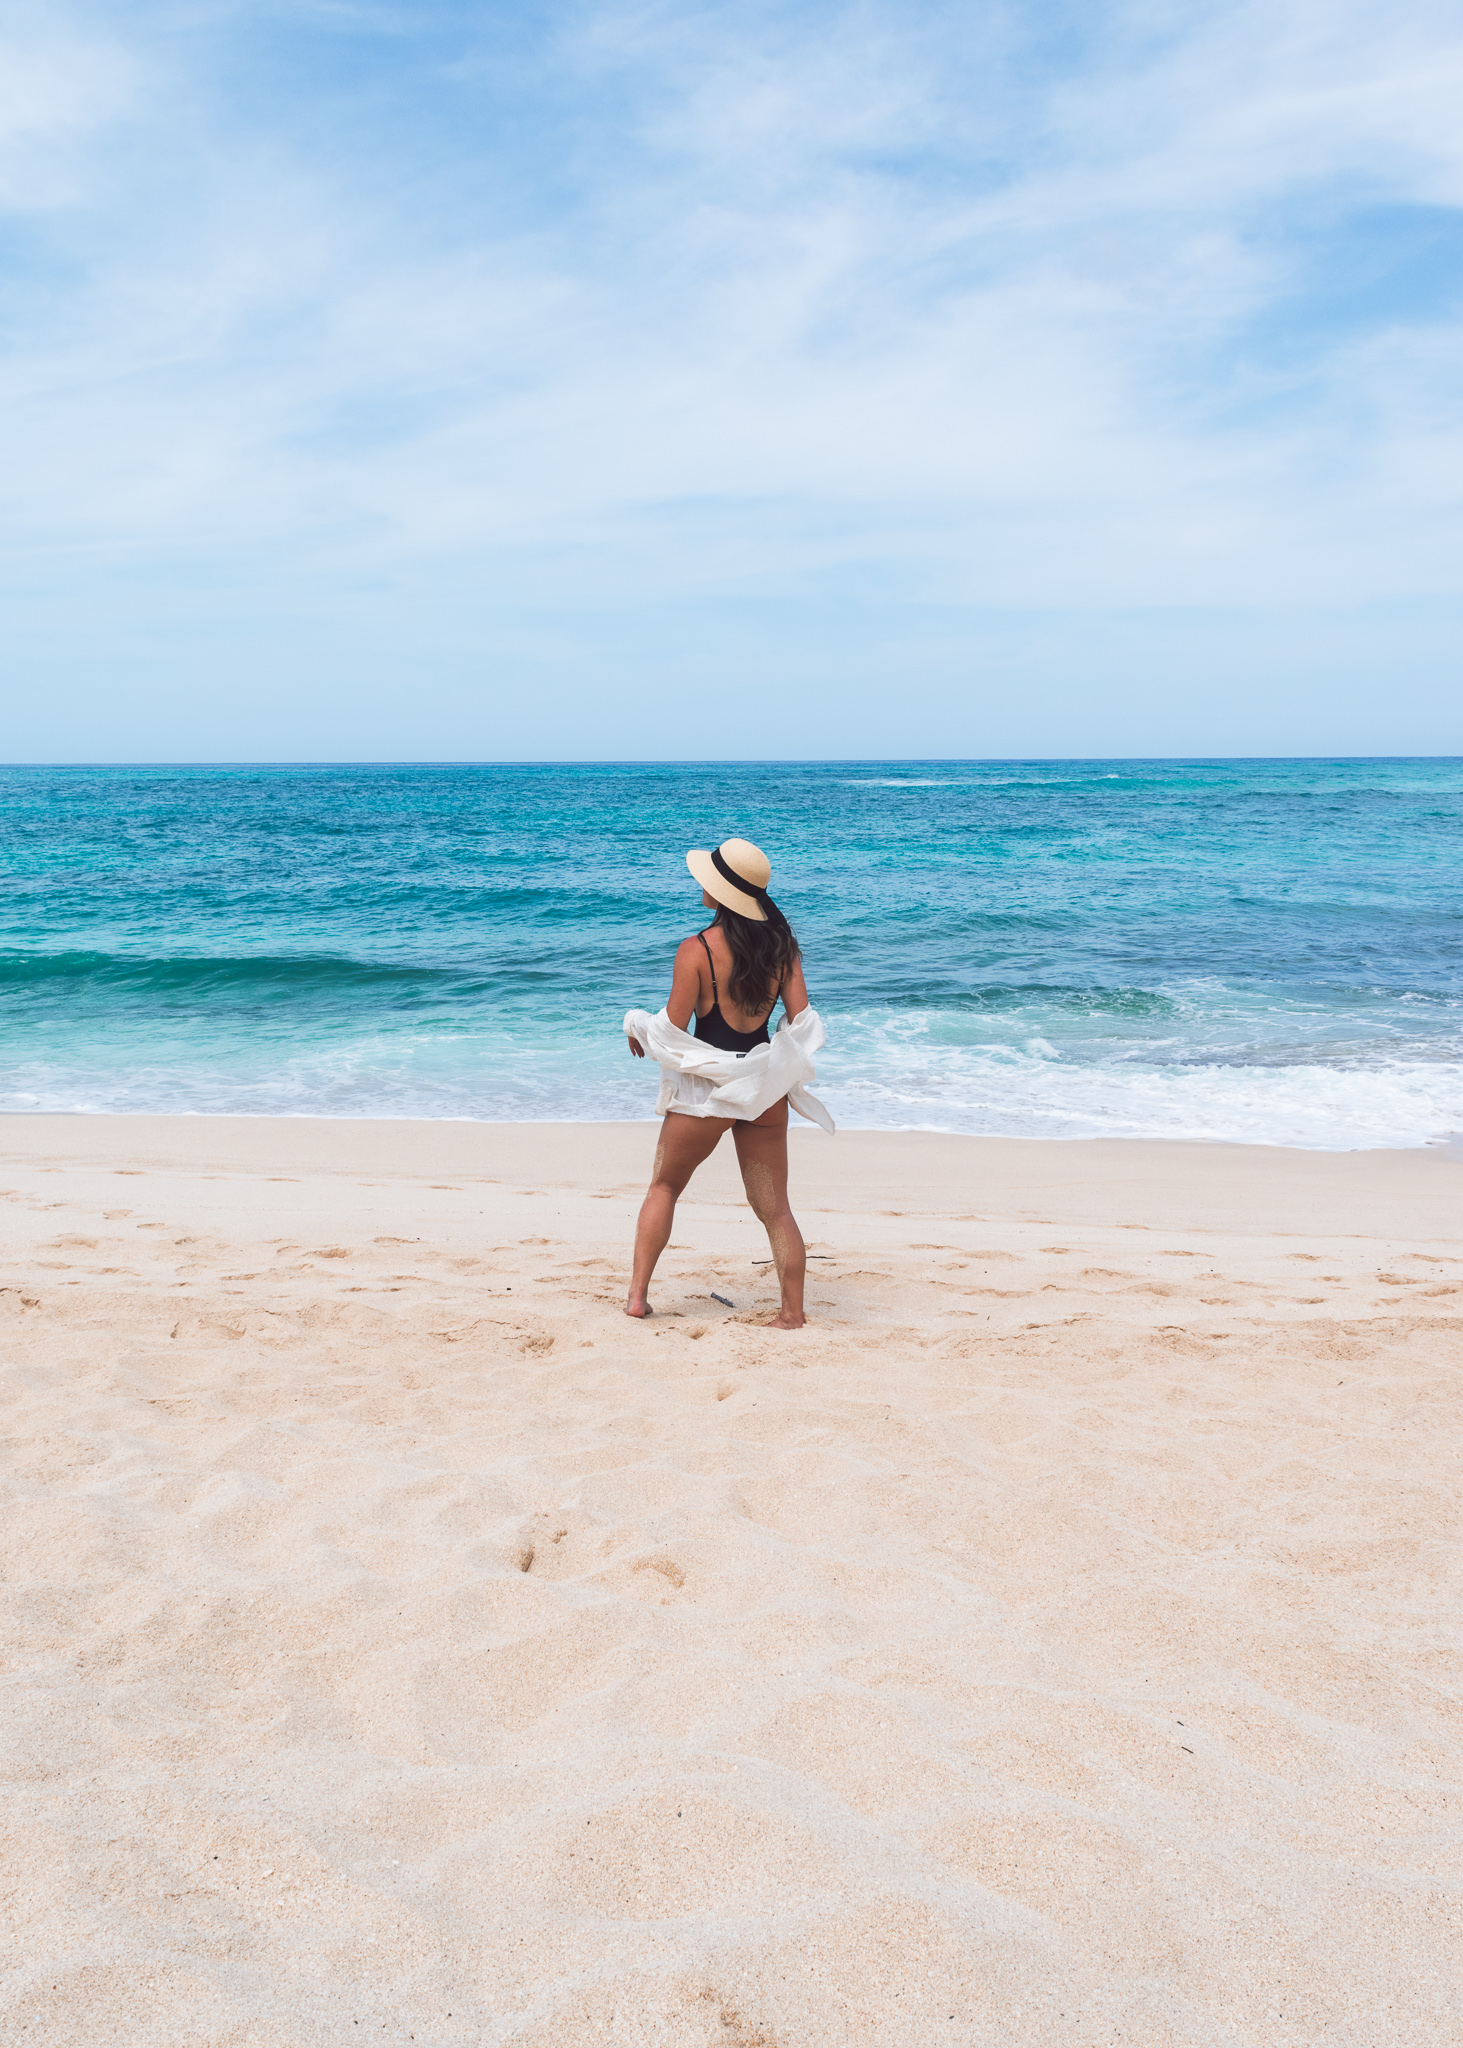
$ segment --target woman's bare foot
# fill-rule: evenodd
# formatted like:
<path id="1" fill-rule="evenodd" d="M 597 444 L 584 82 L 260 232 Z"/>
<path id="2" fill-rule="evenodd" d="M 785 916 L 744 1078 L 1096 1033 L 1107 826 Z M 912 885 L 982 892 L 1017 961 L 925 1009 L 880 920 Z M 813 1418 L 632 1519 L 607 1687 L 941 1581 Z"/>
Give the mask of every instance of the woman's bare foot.
<path id="1" fill-rule="evenodd" d="M 641 1319 L 651 1316 L 654 1312 L 648 1301 L 646 1291 L 637 1292 L 632 1290 L 627 1301 L 625 1313 L 632 1318 Z"/>
<path id="2" fill-rule="evenodd" d="M 771 1329 L 794 1330 L 800 1329 L 805 1326 L 805 1317 L 801 1314 L 794 1315 L 785 1311 L 763 1326 Z"/>

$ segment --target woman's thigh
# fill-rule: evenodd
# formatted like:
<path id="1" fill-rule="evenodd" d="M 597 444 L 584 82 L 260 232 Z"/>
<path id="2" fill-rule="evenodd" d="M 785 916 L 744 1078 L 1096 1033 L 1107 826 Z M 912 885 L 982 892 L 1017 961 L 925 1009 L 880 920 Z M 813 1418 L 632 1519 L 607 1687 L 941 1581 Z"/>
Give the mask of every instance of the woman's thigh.
<path id="1" fill-rule="evenodd" d="M 778 1213 L 787 1206 L 787 1107 L 785 1099 L 756 1120 L 738 1122 L 735 1127 L 735 1143 L 745 1188 L 751 1205 L 758 1214 Z"/>
<path id="2" fill-rule="evenodd" d="M 731 1123 L 730 1119 L 696 1117 L 671 1110 L 665 1115 L 656 1153 L 653 1178 L 672 1187 L 677 1194 L 683 1189 L 696 1169 L 711 1153 Z"/>
<path id="3" fill-rule="evenodd" d="M 789 1122 L 788 1098 L 783 1096 L 754 1120 L 744 1120 L 738 1123 L 738 1132 L 745 1130 L 780 1130 L 786 1132 Z"/>

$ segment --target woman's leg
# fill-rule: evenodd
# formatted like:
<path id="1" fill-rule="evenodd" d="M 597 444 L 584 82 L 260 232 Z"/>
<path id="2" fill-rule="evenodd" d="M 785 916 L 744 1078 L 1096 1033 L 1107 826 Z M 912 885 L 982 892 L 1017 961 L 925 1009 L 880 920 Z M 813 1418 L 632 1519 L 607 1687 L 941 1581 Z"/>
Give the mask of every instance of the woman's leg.
<path id="1" fill-rule="evenodd" d="M 768 1327 L 794 1330 L 804 1325 L 804 1288 L 806 1255 L 803 1237 L 789 1206 L 787 1191 L 787 1104 L 785 1098 L 753 1122 L 740 1121 L 735 1124 L 735 1141 L 748 1201 L 767 1231 L 781 1287 L 781 1311 Z"/>
<path id="2" fill-rule="evenodd" d="M 631 1283 L 626 1313 L 639 1319 L 651 1313 L 647 1297 L 654 1268 L 671 1234 L 676 1201 L 696 1169 L 711 1153 L 729 1125 L 730 1119 L 696 1117 L 673 1111 L 666 1114 L 656 1152 L 652 1181 L 639 1213 Z"/>

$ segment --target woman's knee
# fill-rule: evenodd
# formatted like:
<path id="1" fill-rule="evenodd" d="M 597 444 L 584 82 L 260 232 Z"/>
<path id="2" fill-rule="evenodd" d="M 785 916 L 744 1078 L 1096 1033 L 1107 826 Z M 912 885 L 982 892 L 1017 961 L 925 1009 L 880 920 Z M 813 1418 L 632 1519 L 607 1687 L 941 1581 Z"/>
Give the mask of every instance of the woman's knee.
<path id="1" fill-rule="evenodd" d="M 786 1196 L 779 1197 L 770 1191 L 759 1190 L 755 1193 L 748 1189 L 749 1204 L 757 1218 L 770 1233 L 791 1226 L 795 1227 L 795 1220 Z"/>

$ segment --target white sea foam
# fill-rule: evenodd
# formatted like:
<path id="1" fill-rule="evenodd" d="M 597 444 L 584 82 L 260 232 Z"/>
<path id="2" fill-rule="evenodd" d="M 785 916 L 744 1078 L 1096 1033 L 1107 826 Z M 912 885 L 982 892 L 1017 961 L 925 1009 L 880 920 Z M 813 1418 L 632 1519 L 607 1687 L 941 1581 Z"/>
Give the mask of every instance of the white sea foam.
<path id="1" fill-rule="evenodd" d="M 1419 1063 L 1367 1070 L 1318 1065 L 1101 1068 L 1057 1065 L 1043 1058 L 986 1054 L 945 1061 L 937 1072 L 908 1064 L 857 1074 L 843 1070 L 823 1091 L 838 1121 L 850 1127 L 935 1129 L 976 1134 L 1070 1138 L 1125 1137 L 1270 1144 L 1337 1150 L 1426 1145 L 1463 1131 L 1463 1067 Z"/>
<path id="2" fill-rule="evenodd" d="M 1424 1145 L 1463 1132 L 1463 1061 L 1400 1056 L 1382 1046 L 1365 1059 L 1289 1058 L 1255 1065 L 1228 1058 L 1165 1064 L 1126 1056 L 1102 1062 L 1064 1058 L 1039 1034 L 1019 1044 L 952 1045 L 907 1015 L 896 1023 L 833 1016 L 817 1089 L 842 1125 L 852 1128 L 914 1128 L 1014 1137 L 1179 1139 L 1343 1149 Z M 587 1043 L 532 1046 L 470 1033 L 444 1040 L 391 1033 L 277 1058 L 83 1070 L 52 1065 L 10 1070 L 0 1111 L 415 1117 L 507 1121 L 635 1119 L 653 1115 L 654 1075 L 628 1057 L 617 1033 Z"/>
<path id="3" fill-rule="evenodd" d="M 940 1013 L 850 1015 L 831 1037 L 822 1081 L 835 1116 L 850 1127 L 902 1127 L 1009 1136 L 1162 1138 L 1339 1149 L 1424 1145 L 1463 1132 L 1463 1059 L 1446 1057 L 1449 1046 L 1404 1045 L 1385 1037 L 1337 1046 L 1315 1039 L 1316 1017 L 1308 1034 L 1299 1032 L 1301 1013 L 1270 1008 L 1263 1052 L 1254 1047 L 1255 1016 L 1226 1015 L 1217 1002 L 1207 1017 L 1211 1045 L 1202 1053 L 1196 1029 L 1156 1040 L 1057 1045 L 1041 1031 L 1013 1034 L 1003 1042 L 951 1043 L 952 1028 L 964 1023 Z"/>

